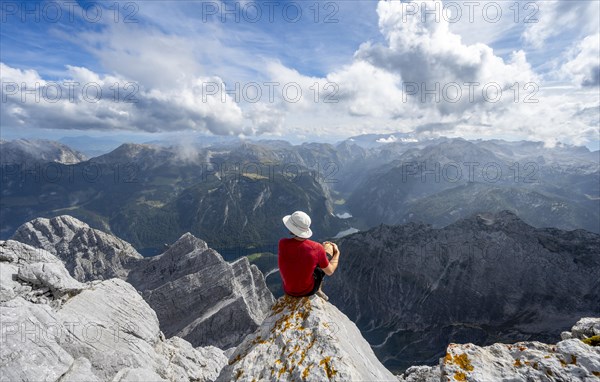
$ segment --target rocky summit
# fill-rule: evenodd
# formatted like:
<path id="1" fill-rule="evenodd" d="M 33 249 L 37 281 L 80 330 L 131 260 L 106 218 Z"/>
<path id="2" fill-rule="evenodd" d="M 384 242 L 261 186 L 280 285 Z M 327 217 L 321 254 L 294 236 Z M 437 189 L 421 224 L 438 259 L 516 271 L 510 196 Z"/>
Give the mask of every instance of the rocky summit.
<path id="1" fill-rule="evenodd" d="M 350 320 L 334 306 L 315 296 L 300 298 L 283 296 L 274 304 L 269 315 L 258 329 L 241 343 L 230 357 L 228 364 L 220 374 L 218 381 L 350 381 L 395 381 L 396 377 L 380 363 L 354 323 Z"/>
<path id="2" fill-rule="evenodd" d="M 21 226 L 16 232 L 12 239 L 46 250 L 61 259 L 74 277 L 80 281 L 102 280 L 115 277 L 125 280 L 136 288 L 156 313 L 160 322 L 161 330 L 168 336 L 179 336 L 191 342 L 194 346 L 213 345 L 225 349 L 235 346 L 248 334 L 254 331 L 262 321 L 274 300 L 265 283 L 262 273 L 244 257 L 231 264 L 225 261 L 219 253 L 208 247 L 207 243 L 188 233 L 184 234 L 161 255 L 144 258 L 128 243 L 114 236 L 89 227 L 88 225 L 70 216 L 60 216 L 50 219 L 36 219 Z"/>
<path id="3" fill-rule="evenodd" d="M 221 350 L 215 347 L 194 348 L 189 342 L 177 337 L 166 339 L 160 330 L 157 315 L 131 285 L 118 279 L 81 283 L 70 276 L 60 260 L 50 253 L 15 241 L 0 241 L 0 320 L 2 324 L 2 335 L 0 341 L 0 377 L 2 381 L 70 381 L 74 382 L 129 381 L 213 381 L 226 362 L 226 358 Z"/>
<path id="4" fill-rule="evenodd" d="M 471 344 L 449 344 L 445 357 L 440 360 L 439 366 L 432 367 L 422 366 L 409 368 L 399 379 L 408 382 L 468 381 L 473 382 L 506 381 L 597 381 L 600 377 L 600 318 L 583 318 L 570 331 L 562 334 L 563 340 L 554 345 L 533 341 L 505 344 L 497 343 L 490 346 L 482 347 Z"/>

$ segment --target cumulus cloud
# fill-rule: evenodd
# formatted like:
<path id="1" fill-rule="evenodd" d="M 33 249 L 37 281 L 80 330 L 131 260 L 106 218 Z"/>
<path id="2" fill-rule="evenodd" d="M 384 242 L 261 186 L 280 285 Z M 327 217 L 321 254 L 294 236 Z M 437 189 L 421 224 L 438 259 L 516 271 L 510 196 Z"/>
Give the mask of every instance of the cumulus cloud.
<path id="1" fill-rule="evenodd" d="M 594 33 L 598 33 L 600 26 L 598 22 L 598 15 L 600 11 L 600 2 L 596 1 L 579 0 L 565 1 L 556 0 L 552 1 L 533 2 L 528 9 L 528 14 L 535 16 L 535 22 L 527 23 L 523 35 L 524 40 L 533 47 L 540 48 L 544 46 L 549 39 L 566 35 L 585 36 Z"/>
<path id="2" fill-rule="evenodd" d="M 81 67 L 68 66 L 68 77 L 55 81 L 50 81 L 41 77 L 36 71 L 30 70 L 25 71 L 0 63 L 1 68 L 2 126 L 23 126 L 35 128 L 120 130 L 165 131 L 188 130 L 208 131 L 219 135 L 245 132 L 242 111 L 228 94 L 223 93 L 224 85 L 218 77 L 206 78 L 197 78 L 182 85 L 164 89 L 148 88 L 138 83 L 119 77 L 107 75 L 103 76 Z"/>
<path id="3" fill-rule="evenodd" d="M 514 51 L 508 63 L 494 54 L 493 49 L 482 43 L 468 45 L 463 43 L 460 36 L 450 31 L 448 22 L 443 18 L 436 20 L 432 17 L 426 17 L 421 13 L 435 8 L 437 1 L 426 2 L 413 14 L 407 16 L 406 3 L 394 2 L 380 2 L 377 9 L 379 16 L 379 27 L 386 40 L 386 44 L 364 44 L 355 55 L 357 59 L 366 61 L 379 68 L 384 69 L 401 77 L 406 93 L 418 97 L 421 103 L 435 104 L 441 113 L 447 114 L 472 108 L 476 104 L 499 106 L 496 102 L 487 102 L 491 98 L 496 99 L 497 89 L 508 90 L 515 82 L 524 83 L 537 81 L 537 77 L 528 63 L 523 51 Z M 425 96 L 426 90 L 432 90 L 441 97 Z"/>
<path id="4" fill-rule="evenodd" d="M 461 37 L 450 29 L 448 22 L 422 16 L 421 11 L 435 8 L 437 1 L 425 2 L 417 12 L 406 12 L 406 4 L 398 1 L 380 1 L 377 8 L 380 32 L 385 39 L 383 43 L 365 42 L 355 53 L 353 62 L 326 75 L 324 79 L 338 84 L 340 90 L 337 110 L 355 118 L 345 127 L 349 134 L 370 130 L 356 121 L 362 120 L 384 131 L 417 131 L 422 134 L 472 137 L 514 137 L 544 141 L 553 145 L 557 140 L 580 144 L 597 139 L 597 127 L 588 123 L 597 115 L 598 95 L 586 90 L 579 91 L 569 86 L 551 87 L 532 69 L 523 50 L 514 51 L 507 59 L 498 56 L 490 46 L 482 43 L 465 44 Z M 581 44 L 580 52 L 565 69 L 582 75 L 580 82 L 588 84 L 594 80 L 590 67 L 599 58 L 593 59 L 592 42 L 590 38 Z M 460 96 L 445 90 L 459 89 Z M 297 82 L 299 74 L 295 71 L 293 76 Z M 285 73 L 285 68 L 279 68 L 279 73 Z M 471 89 L 464 84 L 475 84 Z M 428 95 L 425 89 L 433 91 Z"/>
<path id="5" fill-rule="evenodd" d="M 586 37 L 578 44 L 575 50 L 575 56 L 562 66 L 562 70 L 567 76 L 575 81 L 578 85 L 596 87 L 600 86 L 600 34 L 594 34 Z"/>

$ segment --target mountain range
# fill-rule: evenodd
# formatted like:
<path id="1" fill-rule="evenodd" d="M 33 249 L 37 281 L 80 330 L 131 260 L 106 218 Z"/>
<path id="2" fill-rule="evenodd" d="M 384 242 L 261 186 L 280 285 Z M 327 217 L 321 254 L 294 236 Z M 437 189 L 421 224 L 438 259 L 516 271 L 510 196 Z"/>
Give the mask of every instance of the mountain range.
<path id="1" fill-rule="evenodd" d="M 583 147 L 563 145 L 548 148 L 542 142 L 489 140 L 468 140 L 444 137 L 424 139 L 404 134 L 356 136 L 335 144 L 319 143 L 292 144 L 273 140 L 246 141 L 237 139 L 170 144 L 123 144 L 110 152 L 87 160 L 72 150 L 69 155 L 64 145 L 47 141 L 16 141 L 3 143 L 2 154 L 11 164 L 4 162 L 1 168 L 2 187 L 0 237 L 8 239 L 22 223 L 41 216 L 48 218 L 65 214 L 79 218 L 94 227 L 114 234 L 128 241 L 144 256 L 160 254 L 165 244 L 177 240 L 183 231 L 205 238 L 211 246 L 221 249 L 273 245 L 286 233 L 281 227 L 279 218 L 296 210 L 304 210 L 313 216 L 314 231 L 319 239 L 371 228 L 380 224 L 427 223 L 439 228 L 473 214 L 511 210 L 527 223 L 536 227 L 555 227 L 568 230 L 581 228 L 600 233 L 600 153 Z M 33 147 L 62 147 L 58 149 L 24 150 Z M 39 164 L 29 170 L 18 163 Z"/>
<path id="2" fill-rule="evenodd" d="M 509 211 L 502 211 L 494 214 L 477 214 L 438 229 L 426 224 L 381 225 L 373 229 L 343 237 L 338 243 L 342 254 L 337 272 L 325 280 L 323 288 L 335 305 L 356 323 L 383 363 L 392 370 L 403 370 L 414 364 L 432 364 L 442 357 L 448 343 L 474 342 L 480 345 L 527 340 L 551 342 L 572 325 L 581 316 L 600 316 L 600 235 L 584 230 L 566 231 L 554 228 L 534 228 Z"/>
<path id="3" fill-rule="evenodd" d="M 348 207 L 352 214 L 365 220 L 368 227 L 380 224 L 399 224 L 412 221 L 432 224 L 436 227 L 442 227 L 477 212 L 496 212 L 506 209 L 512 210 L 528 223 L 538 227 L 554 227 L 566 229 L 582 228 L 600 233 L 600 155 L 584 148 L 566 147 L 545 148 L 542 144 L 534 142 L 468 141 L 461 139 L 451 139 L 421 148 L 411 148 L 399 155 L 397 159 L 373 169 L 352 192 L 348 199 Z"/>
<path id="4" fill-rule="evenodd" d="M 271 165 L 269 161 L 287 160 L 282 153 L 261 146 L 247 145 L 209 149 L 190 148 L 188 152 L 178 147 L 167 148 L 153 145 L 126 144 L 105 155 L 72 165 L 57 164 L 38 166 L 38 172 L 2 167 L 3 188 L 0 209 L 3 215 L 1 232 L 4 238 L 10 236 L 19 225 L 38 216 L 52 217 L 67 213 L 85 221 L 93 227 L 107 231 L 127 240 L 145 255 L 160 253 L 165 243 L 173 242 L 185 231 L 205 237 L 213 246 L 222 248 L 257 245 L 274 242 L 287 232 L 281 228 L 280 217 L 297 210 L 304 210 L 314 216 L 314 224 L 321 236 L 332 235 L 347 227 L 347 223 L 333 214 L 332 200 L 324 181 L 301 162 L 290 162 L 286 167 Z"/>

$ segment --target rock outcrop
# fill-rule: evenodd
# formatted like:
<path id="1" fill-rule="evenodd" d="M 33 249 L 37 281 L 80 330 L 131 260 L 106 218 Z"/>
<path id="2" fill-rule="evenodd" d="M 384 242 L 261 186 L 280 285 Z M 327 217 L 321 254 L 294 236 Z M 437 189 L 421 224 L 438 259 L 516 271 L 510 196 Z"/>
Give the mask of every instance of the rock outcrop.
<path id="1" fill-rule="evenodd" d="M 482 347 L 471 344 L 449 344 L 445 358 L 440 359 L 440 365 L 433 367 L 422 366 L 409 368 L 399 379 L 403 381 L 420 382 L 455 381 L 485 382 L 492 381 L 554 381 L 558 382 L 569 381 L 596 381 L 600 375 L 600 318 L 583 318 L 568 332 L 562 337 L 569 337 L 553 345 L 533 341 L 505 344 L 497 343 L 490 346 Z"/>
<path id="2" fill-rule="evenodd" d="M 141 292 L 144 298 L 156 312 L 161 323 L 161 328 L 167 336 L 177 335 L 196 345 L 212 345 L 225 349 L 239 344 L 244 336 L 254 331 L 262 322 L 274 300 L 265 283 L 262 273 L 244 257 L 231 264 L 225 261 L 218 252 L 208 247 L 205 242 L 187 232 L 161 255 L 144 259 L 130 272 L 127 280 Z"/>
<path id="3" fill-rule="evenodd" d="M 196 346 L 211 345 L 226 349 L 237 345 L 245 335 L 253 332 L 262 322 L 274 300 L 266 285 L 263 274 L 244 257 L 231 264 L 225 261 L 219 253 L 208 247 L 207 243 L 188 233 L 184 234 L 161 255 L 144 258 L 128 243 L 116 237 L 97 230 L 70 216 L 61 216 L 50 219 L 39 218 L 20 226 L 12 239 L 46 250 L 60 258 L 74 277 L 81 282 L 117 277 L 133 285 L 155 311 L 161 325 L 161 329 L 167 337 L 176 336 L 182 337 Z"/>
<path id="4" fill-rule="evenodd" d="M 396 377 L 381 364 L 356 326 L 334 306 L 315 296 L 300 298 L 284 296 L 273 305 L 271 313 L 257 330 L 243 341 L 229 358 L 228 364 L 219 375 L 218 381 L 343 381 L 395 381 Z"/>
<path id="5" fill-rule="evenodd" d="M 125 279 L 130 268 L 143 258 L 129 243 L 116 237 L 96 229 L 92 229 L 86 223 L 67 215 L 63 215 L 50 219 L 38 218 L 26 223 L 19 227 L 11 239 L 39 248 L 44 249 L 55 255 L 63 261 L 67 269 L 73 277 L 82 282 L 115 278 Z"/>
<path id="6" fill-rule="evenodd" d="M 0 345 L 0 375 L 2 381 L 153 381 L 213 381 L 227 360 L 222 351 L 214 347 L 194 348 L 189 342 L 177 337 L 166 339 L 160 330 L 156 314 L 131 285 L 118 279 L 82 283 L 72 278 L 59 260 L 47 251 L 10 240 L 0 242 L 0 319 L 2 326 Z"/>

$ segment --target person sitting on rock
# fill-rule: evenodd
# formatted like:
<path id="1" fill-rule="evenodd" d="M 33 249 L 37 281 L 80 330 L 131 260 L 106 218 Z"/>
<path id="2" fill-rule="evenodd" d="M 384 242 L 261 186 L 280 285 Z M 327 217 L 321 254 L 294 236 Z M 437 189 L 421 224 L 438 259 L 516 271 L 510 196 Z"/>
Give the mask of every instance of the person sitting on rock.
<path id="1" fill-rule="evenodd" d="M 325 274 L 331 276 L 337 268 L 340 251 L 335 243 L 327 242 L 323 244 L 310 240 L 312 233 L 310 228 L 311 220 L 307 214 L 301 211 L 297 211 L 282 218 L 283 223 L 293 237 L 280 239 L 278 247 L 278 263 L 283 285 L 284 292 L 288 295 L 296 297 L 310 296 L 316 294 L 325 300 L 329 298 L 321 291 L 321 285 Z M 331 260 L 327 259 L 329 254 Z"/>

